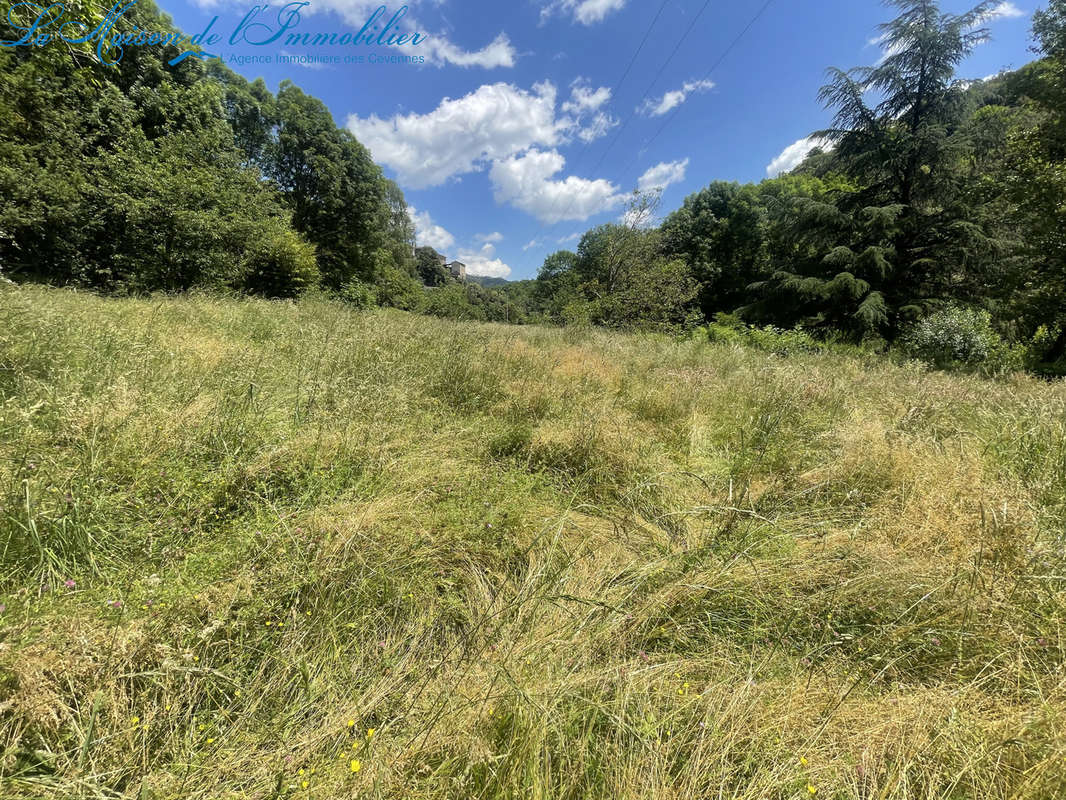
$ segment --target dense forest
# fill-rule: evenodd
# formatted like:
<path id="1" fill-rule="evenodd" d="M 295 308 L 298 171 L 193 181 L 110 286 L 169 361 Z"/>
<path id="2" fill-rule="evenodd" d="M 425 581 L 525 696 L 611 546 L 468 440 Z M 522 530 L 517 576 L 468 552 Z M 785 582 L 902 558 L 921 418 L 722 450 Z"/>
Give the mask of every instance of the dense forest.
<path id="1" fill-rule="evenodd" d="M 417 248 L 404 197 L 350 133 L 337 127 L 325 105 L 286 81 L 274 95 L 261 80 L 249 83 L 216 60 L 167 64 L 168 48 L 129 48 L 119 65 L 103 66 L 87 45 L 0 50 L 0 271 L 9 278 L 123 293 L 208 287 L 287 298 L 314 286 L 360 306 L 385 305 L 447 317 L 686 331 L 697 327 L 723 337 L 770 329 L 801 332 L 807 341 L 900 347 L 934 362 L 1059 371 L 1066 360 L 1066 0 L 1053 0 L 1034 16 L 1034 50 L 1041 58 L 1017 71 L 974 83 L 956 78 L 958 65 L 988 34 L 981 25 L 996 3 L 983 2 L 965 15 L 943 14 L 932 0 L 888 0 L 899 16 L 882 27 L 885 57 L 873 67 L 830 71 L 820 98 L 834 113 L 832 128 L 815 133 L 822 145 L 794 172 L 757 184 L 713 182 L 661 219 L 657 196 L 636 194 L 622 220 L 588 230 L 575 250 L 550 254 L 535 280 L 497 285 L 452 280 L 430 248 Z M 135 6 L 119 24 L 155 29 L 173 26 L 149 1 Z M 70 10 L 91 19 L 97 13 L 80 0 Z"/>

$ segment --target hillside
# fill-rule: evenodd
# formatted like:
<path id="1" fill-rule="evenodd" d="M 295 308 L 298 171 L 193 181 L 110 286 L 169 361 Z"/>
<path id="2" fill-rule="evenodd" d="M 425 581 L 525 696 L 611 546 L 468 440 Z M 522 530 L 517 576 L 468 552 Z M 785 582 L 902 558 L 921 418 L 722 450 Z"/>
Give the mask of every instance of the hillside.
<path id="1" fill-rule="evenodd" d="M 0 796 L 7 798 L 810 798 L 1054 798 L 1066 794 L 1066 577 L 1066 385 L 1019 377 L 999 383 L 838 354 L 787 355 L 661 336 L 455 322 L 387 310 L 359 311 L 311 296 L 297 302 L 192 297 L 111 299 L 63 290 L 0 285 Z"/>

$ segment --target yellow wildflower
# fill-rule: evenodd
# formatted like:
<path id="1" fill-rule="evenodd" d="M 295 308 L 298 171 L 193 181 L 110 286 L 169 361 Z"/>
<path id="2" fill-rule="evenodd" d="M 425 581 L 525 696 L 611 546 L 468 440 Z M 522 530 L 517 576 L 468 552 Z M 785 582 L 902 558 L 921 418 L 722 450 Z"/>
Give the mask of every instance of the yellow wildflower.
<path id="1" fill-rule="evenodd" d="M 374 736 L 376 732 L 376 728 L 368 728 L 366 736 L 367 741 L 370 741 Z"/>
<path id="2" fill-rule="evenodd" d="M 355 725 L 355 720 L 351 719 L 349 719 L 347 723 L 347 727 L 350 729 L 354 727 Z"/>
<path id="3" fill-rule="evenodd" d="M 353 773 L 358 773 L 361 769 L 361 762 L 357 759 L 353 759 L 350 763 L 350 771 Z"/>
<path id="4" fill-rule="evenodd" d="M 812 797 L 818 793 L 818 789 L 811 784 L 809 782 L 807 785 L 807 790 L 808 794 Z"/>
<path id="5" fill-rule="evenodd" d="M 808 765 L 808 761 L 805 756 L 800 758 L 800 763 L 803 767 Z"/>

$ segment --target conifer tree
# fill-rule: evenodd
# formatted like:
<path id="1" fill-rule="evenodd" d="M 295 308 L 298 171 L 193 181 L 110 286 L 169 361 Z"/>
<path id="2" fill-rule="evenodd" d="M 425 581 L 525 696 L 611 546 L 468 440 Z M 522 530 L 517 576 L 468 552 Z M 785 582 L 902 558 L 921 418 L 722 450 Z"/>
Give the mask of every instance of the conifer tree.
<path id="1" fill-rule="evenodd" d="M 879 41 L 885 55 L 878 65 L 850 70 L 831 69 L 819 98 L 836 112 L 832 128 L 815 134 L 833 145 L 836 166 L 856 187 L 838 192 L 829 204 L 801 198 L 790 212 L 806 258 L 780 265 L 770 279 L 755 285 L 763 304 L 790 310 L 796 320 L 813 325 L 830 325 L 859 334 L 890 331 L 903 320 L 919 315 L 935 301 L 958 292 L 967 271 L 980 269 L 979 260 L 993 256 L 998 243 L 973 219 L 958 190 L 962 176 L 956 168 L 968 143 L 960 133 L 965 83 L 954 78 L 957 65 L 989 35 L 982 25 L 997 3 L 989 0 L 960 15 L 942 14 L 935 0 L 886 0 L 886 5 L 899 9 L 899 17 L 881 26 Z"/>

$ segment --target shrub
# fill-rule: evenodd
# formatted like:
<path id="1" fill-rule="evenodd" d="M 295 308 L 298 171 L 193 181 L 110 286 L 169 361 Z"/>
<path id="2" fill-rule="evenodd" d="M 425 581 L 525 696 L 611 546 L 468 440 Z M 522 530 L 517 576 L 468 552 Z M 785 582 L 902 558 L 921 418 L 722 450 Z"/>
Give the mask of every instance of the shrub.
<path id="1" fill-rule="evenodd" d="M 760 350 L 780 355 L 815 352 L 826 350 L 830 347 L 827 343 L 818 340 L 802 329 L 785 330 L 773 326 L 757 327 L 749 327 L 734 314 L 717 313 L 714 321 L 705 326 L 704 330 L 708 340 L 717 343 L 728 343 L 745 344 Z"/>
<path id="2" fill-rule="evenodd" d="M 253 231 L 248 239 L 242 263 L 243 287 L 246 291 L 270 297 L 292 297 L 317 284 L 320 278 L 313 246 L 309 244 L 287 225 L 280 224 L 275 227 Z"/>
<path id="3" fill-rule="evenodd" d="M 1020 368 L 1022 364 L 1021 350 L 1005 342 L 992 326 L 990 315 L 987 311 L 952 305 L 941 309 L 918 321 L 905 332 L 900 341 L 902 350 L 908 355 L 942 369 L 955 368 L 969 368 L 985 373 L 1000 373 Z"/>
<path id="4" fill-rule="evenodd" d="M 378 303 L 376 290 L 374 286 L 358 280 L 353 280 L 343 286 L 339 292 L 339 296 L 345 303 L 358 309 L 366 309 L 376 307 Z"/>

